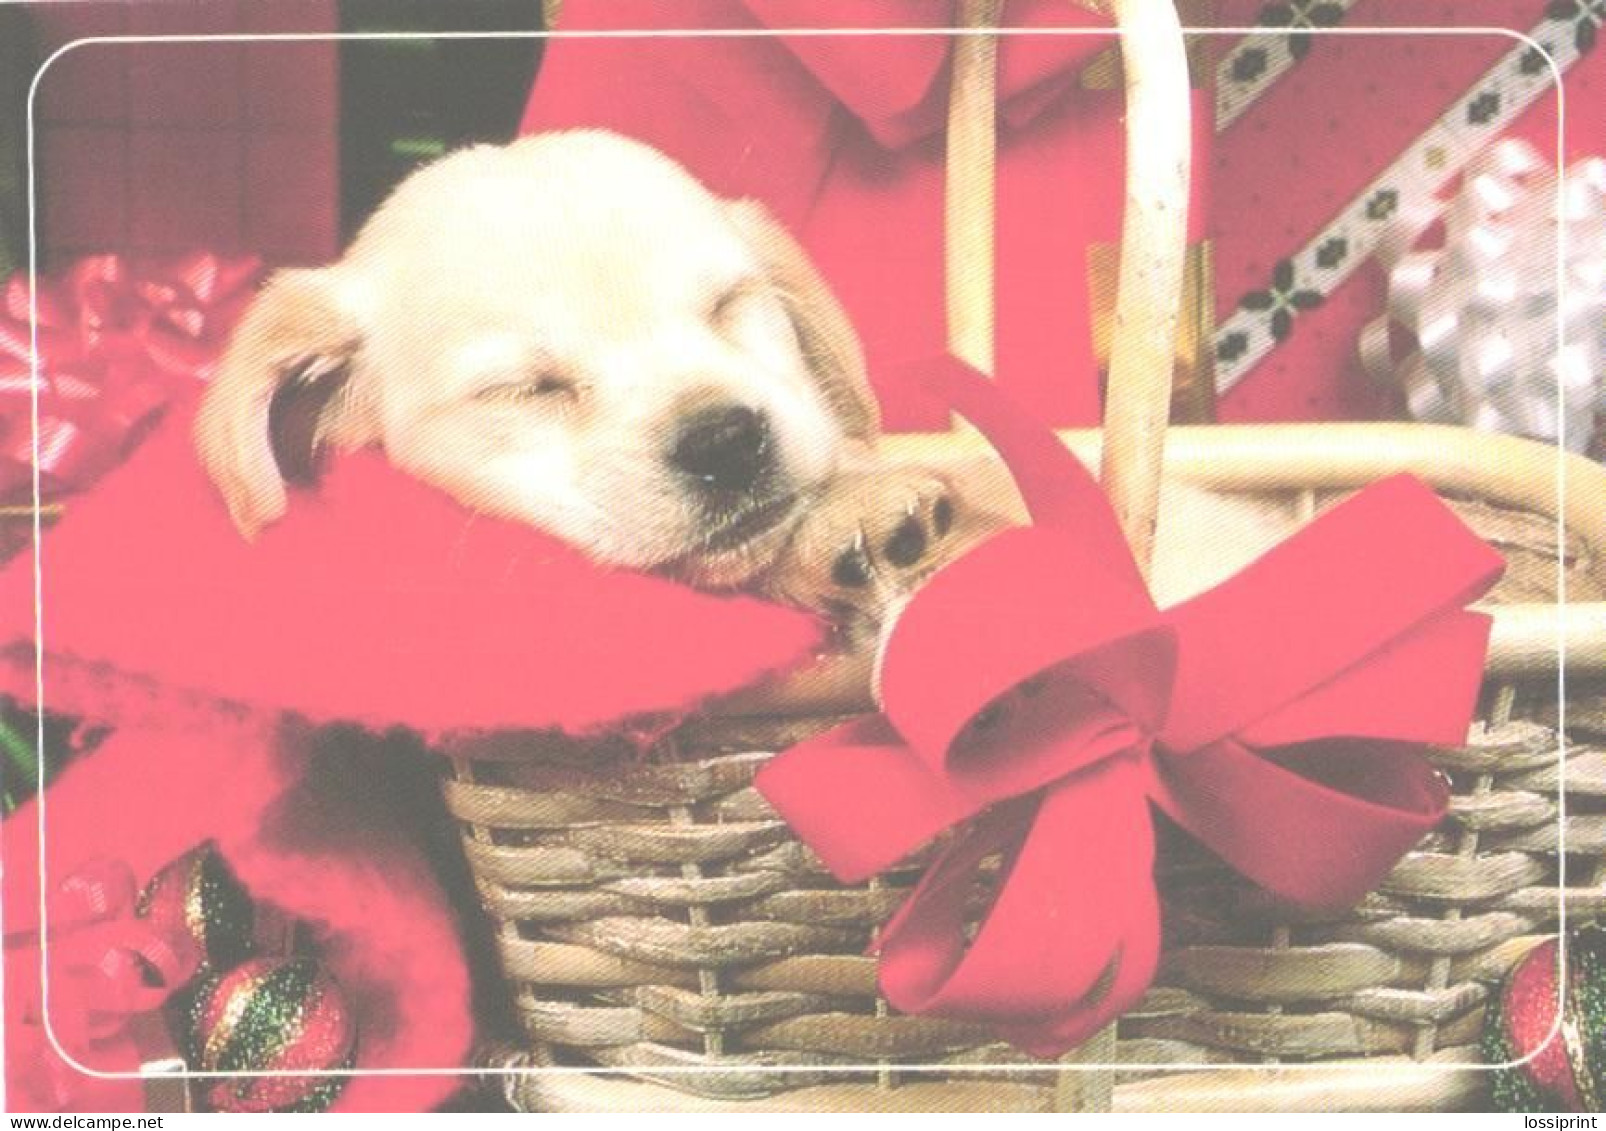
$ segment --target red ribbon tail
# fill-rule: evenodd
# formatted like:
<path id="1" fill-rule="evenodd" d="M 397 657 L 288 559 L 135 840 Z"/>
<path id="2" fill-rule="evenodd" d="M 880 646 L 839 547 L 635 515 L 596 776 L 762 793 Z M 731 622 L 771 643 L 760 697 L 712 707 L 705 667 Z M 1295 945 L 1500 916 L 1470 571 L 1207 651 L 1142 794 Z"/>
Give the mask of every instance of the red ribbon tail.
<path id="1" fill-rule="evenodd" d="M 1154 979 L 1159 963 L 1161 937 L 1157 922 L 1153 927 L 1136 930 L 1114 954 L 1094 989 L 1085 1000 L 1051 1020 L 1018 1026 L 998 1025 L 999 1035 L 1031 1055 L 1046 1059 L 1056 1058 L 1085 1043 L 1138 1003 Z"/>
<path id="2" fill-rule="evenodd" d="M 1427 621 L 1288 705 L 1237 732 L 1237 737 L 1250 747 L 1276 747 L 1327 735 L 1455 744 L 1463 743 L 1484 677 L 1484 657 L 1493 620 L 1486 614 L 1453 609 Z M 1420 678 L 1425 671 L 1433 674 L 1431 679 Z"/>
<path id="3" fill-rule="evenodd" d="M 1097 763 L 1051 789 L 1032 813 L 1030 801 L 999 806 L 966 832 L 933 866 L 881 936 L 881 987 L 889 1002 L 899 1010 L 990 1024 L 1030 1052 L 1052 1056 L 1116 1016 L 1140 995 L 1152 976 L 1158 948 L 1158 908 L 1151 875 L 1153 860 L 1152 822 L 1145 793 L 1148 770 L 1140 752 L 1134 751 Z M 966 943 L 965 926 L 977 911 L 973 897 L 985 874 L 984 861 L 1002 854 L 1004 873 L 994 900 L 972 942 Z"/>

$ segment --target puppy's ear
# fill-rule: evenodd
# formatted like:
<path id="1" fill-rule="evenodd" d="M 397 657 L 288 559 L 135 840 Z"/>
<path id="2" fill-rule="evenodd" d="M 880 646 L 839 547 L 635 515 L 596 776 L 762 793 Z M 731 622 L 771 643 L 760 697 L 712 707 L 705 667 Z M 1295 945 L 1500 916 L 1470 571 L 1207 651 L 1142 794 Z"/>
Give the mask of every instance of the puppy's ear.
<path id="1" fill-rule="evenodd" d="M 201 463 L 225 499 L 237 527 L 249 538 L 283 514 L 287 507 L 286 482 L 308 482 L 316 477 L 319 452 L 330 444 L 352 446 L 370 441 L 373 428 L 370 417 L 347 390 L 347 379 L 363 338 L 362 322 L 353 305 L 351 285 L 335 269 L 283 271 L 269 281 L 242 319 L 202 400 L 194 431 Z"/>
<path id="2" fill-rule="evenodd" d="M 872 441 L 879 429 L 879 408 L 867 378 L 861 343 L 849 318 L 803 249 L 763 204 L 753 200 L 740 200 L 727 203 L 727 212 L 735 227 L 759 258 L 765 272 L 788 302 L 807 362 L 848 435 Z"/>

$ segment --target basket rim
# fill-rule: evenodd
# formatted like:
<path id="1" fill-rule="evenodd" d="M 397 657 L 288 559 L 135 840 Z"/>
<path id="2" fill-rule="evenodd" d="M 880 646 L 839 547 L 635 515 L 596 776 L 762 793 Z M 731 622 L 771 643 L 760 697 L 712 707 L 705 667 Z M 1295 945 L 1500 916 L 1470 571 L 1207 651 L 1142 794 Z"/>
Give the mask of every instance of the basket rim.
<path id="1" fill-rule="evenodd" d="M 1217 490 L 1355 489 L 1401 471 L 1415 474 L 1439 490 L 1475 494 L 1488 500 L 1556 518 L 1562 529 L 1582 537 L 1594 555 L 1606 563 L 1606 468 L 1574 453 L 1534 440 L 1437 423 L 1191 424 L 1168 429 L 1165 465 L 1166 477 Z M 1574 673 L 1606 673 L 1606 602 L 1565 602 L 1481 606 L 1495 621 L 1487 668 L 1491 675 L 1541 674 L 1555 669 L 1559 660 Z M 974 429 L 894 435 L 884 438 L 887 454 L 899 461 L 952 461 L 990 457 L 991 449 Z M 1102 436 L 1098 429 L 1067 429 L 1057 433 L 1070 450 L 1091 467 L 1099 463 Z"/>

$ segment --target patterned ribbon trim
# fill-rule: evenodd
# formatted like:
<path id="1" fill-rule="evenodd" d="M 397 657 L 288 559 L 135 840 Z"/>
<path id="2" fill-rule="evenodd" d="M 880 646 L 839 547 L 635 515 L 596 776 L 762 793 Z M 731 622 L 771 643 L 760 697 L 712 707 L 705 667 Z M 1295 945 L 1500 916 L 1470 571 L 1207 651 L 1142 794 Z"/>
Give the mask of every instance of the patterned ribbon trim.
<path id="1" fill-rule="evenodd" d="M 1257 22 L 1267 30 L 1244 37 L 1218 64 L 1216 79 L 1216 131 L 1221 132 L 1227 129 L 1281 78 L 1308 55 L 1316 31 L 1337 26 L 1358 0 L 1289 0 L 1268 5 Z"/>
<path id="2" fill-rule="evenodd" d="M 1503 56 L 1424 133 L 1304 248 L 1277 263 L 1269 286 L 1245 296 L 1238 309 L 1219 326 L 1215 339 L 1217 391 L 1223 393 L 1235 386 L 1290 333 L 1299 313 L 1313 308 L 1342 284 L 1377 248 L 1402 213 L 1423 207 L 1483 149 L 1553 85 L 1547 52 L 1563 75 L 1594 43 L 1604 15 L 1599 0 L 1551 0 L 1542 19 L 1528 34 L 1544 51 L 1522 43 Z"/>

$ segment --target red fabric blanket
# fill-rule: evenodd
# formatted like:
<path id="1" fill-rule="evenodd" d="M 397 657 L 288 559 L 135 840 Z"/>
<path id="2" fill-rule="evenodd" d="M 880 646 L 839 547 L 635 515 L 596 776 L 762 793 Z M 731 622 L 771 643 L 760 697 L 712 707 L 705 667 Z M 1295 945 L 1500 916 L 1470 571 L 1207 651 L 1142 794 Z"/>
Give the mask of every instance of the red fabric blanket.
<path id="1" fill-rule="evenodd" d="M 314 925 L 322 956 L 355 1004 L 360 1034 L 358 1068 L 447 1069 L 464 1064 L 472 1037 L 466 964 L 445 899 L 407 831 L 356 787 L 329 791 L 308 781 L 308 727 L 283 720 L 412 727 L 429 734 L 488 727 L 594 729 L 636 714 L 677 711 L 806 655 L 816 636 L 807 617 L 752 600 L 715 598 L 647 575 L 602 569 L 535 530 L 466 513 L 448 498 L 390 469 L 376 453 L 338 460 L 317 493 L 297 498 L 288 517 L 250 544 L 239 537 L 191 454 L 188 408 L 182 408 L 129 462 L 80 500 L 39 546 L 41 661 L 36 689 L 35 555 L 25 552 L 0 574 L 0 688 L 27 704 L 84 716 L 116 728 L 99 750 L 68 768 L 43 798 L 4 822 L 7 1073 L 13 1108 L 138 1109 L 139 1082 L 86 1077 L 62 1061 L 40 1021 L 40 844 L 47 906 L 81 869 L 110 858 L 142 880 L 200 841 L 213 838 L 254 896 Z M 337 1105 L 344 1110 L 416 1110 L 440 1101 L 457 1083 L 449 1074 L 354 1078 Z M 132 1071 L 138 1060 L 127 1041 L 84 1039 L 71 1058 L 100 1071 Z M 76 1029 L 57 1012 L 74 1004 L 53 992 L 51 1026 L 57 1038 Z"/>

